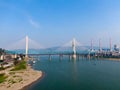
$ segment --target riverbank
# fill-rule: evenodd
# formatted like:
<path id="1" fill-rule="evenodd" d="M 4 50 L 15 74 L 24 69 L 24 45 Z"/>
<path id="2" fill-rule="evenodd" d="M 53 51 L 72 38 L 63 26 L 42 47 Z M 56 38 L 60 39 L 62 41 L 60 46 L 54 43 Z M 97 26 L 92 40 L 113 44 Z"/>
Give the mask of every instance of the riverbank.
<path id="1" fill-rule="evenodd" d="M 45 74 L 46 73 L 42 72 L 42 77 L 38 78 L 37 80 L 33 82 L 28 85 L 27 85 L 21 89 L 19 90 L 28 90 L 34 85 L 37 83 L 38 83 L 44 78 Z"/>
<path id="2" fill-rule="evenodd" d="M 31 84 L 32 84 L 42 77 L 42 71 L 39 71 L 33 70 L 29 65 L 26 70 L 15 71 L 11 71 L 8 73 L 8 77 L 5 82 L 1 83 L 0 86 L 0 90 L 25 90 L 25 87 L 27 87 Z"/>
<path id="3" fill-rule="evenodd" d="M 116 61 L 120 61 L 120 58 L 105 58 L 101 57 L 103 58 L 96 58 L 99 60 L 109 60 Z"/>

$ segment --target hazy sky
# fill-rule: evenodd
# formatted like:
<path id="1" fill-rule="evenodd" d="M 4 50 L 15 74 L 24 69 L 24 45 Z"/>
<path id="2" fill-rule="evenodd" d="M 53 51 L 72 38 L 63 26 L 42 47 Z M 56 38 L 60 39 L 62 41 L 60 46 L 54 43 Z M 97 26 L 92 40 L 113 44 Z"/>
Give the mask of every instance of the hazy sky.
<path id="1" fill-rule="evenodd" d="M 27 35 L 33 40 L 34 40 L 44 46 L 47 47 L 62 45 L 65 43 L 70 41 L 74 37 L 80 42 L 84 45 L 90 45 L 91 38 L 92 40 L 93 38 L 94 45 L 98 45 L 98 41 L 100 37 L 101 39 L 103 47 L 104 46 L 108 46 L 109 44 L 109 38 L 111 38 L 113 42 L 113 44 L 120 44 L 120 0 L 0 0 L 0 47 L 6 47 L 10 45 L 15 42 L 19 41 Z"/>

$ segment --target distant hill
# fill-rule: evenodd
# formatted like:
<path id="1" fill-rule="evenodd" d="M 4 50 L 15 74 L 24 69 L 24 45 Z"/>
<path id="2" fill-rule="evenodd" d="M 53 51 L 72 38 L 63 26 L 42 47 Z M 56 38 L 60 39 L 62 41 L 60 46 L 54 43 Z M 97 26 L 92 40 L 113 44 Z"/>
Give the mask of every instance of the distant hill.
<path id="1" fill-rule="evenodd" d="M 66 53 L 64 52 L 72 53 L 72 47 L 66 46 L 67 47 L 62 47 L 56 46 L 58 47 L 54 47 L 43 49 L 29 49 L 29 54 L 43 54 L 56 53 Z M 78 53 L 84 52 L 88 52 L 89 51 L 91 47 L 89 46 L 78 46 L 77 45 L 76 50 Z M 9 50 L 9 52 L 21 54 L 25 54 L 25 49 L 19 49 L 15 50 Z M 96 50 L 97 50 L 100 48 L 98 47 L 92 47 Z"/>

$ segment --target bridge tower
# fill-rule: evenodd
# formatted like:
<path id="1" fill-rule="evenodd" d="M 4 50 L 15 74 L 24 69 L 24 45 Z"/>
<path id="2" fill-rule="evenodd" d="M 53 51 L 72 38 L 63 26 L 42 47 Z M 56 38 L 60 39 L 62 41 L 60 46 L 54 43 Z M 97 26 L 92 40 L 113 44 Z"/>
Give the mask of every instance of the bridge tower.
<path id="1" fill-rule="evenodd" d="M 28 36 L 26 36 L 26 58 L 28 58 Z"/>
<path id="2" fill-rule="evenodd" d="M 110 37 L 110 53 L 112 50 L 112 41 Z"/>
<path id="3" fill-rule="evenodd" d="M 75 59 L 76 59 L 76 42 L 75 37 L 72 42 L 73 55 L 72 58 Z"/>
<path id="4" fill-rule="evenodd" d="M 101 53 L 102 50 L 101 39 L 99 39 L 99 50 Z"/>

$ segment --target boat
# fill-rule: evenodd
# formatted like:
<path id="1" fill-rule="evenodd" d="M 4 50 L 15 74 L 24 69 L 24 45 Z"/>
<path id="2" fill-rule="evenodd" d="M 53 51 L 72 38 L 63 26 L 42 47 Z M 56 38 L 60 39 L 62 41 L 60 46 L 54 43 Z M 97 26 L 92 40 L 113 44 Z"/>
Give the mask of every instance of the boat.
<path id="1" fill-rule="evenodd" d="M 33 60 L 33 64 L 37 61 Z"/>

